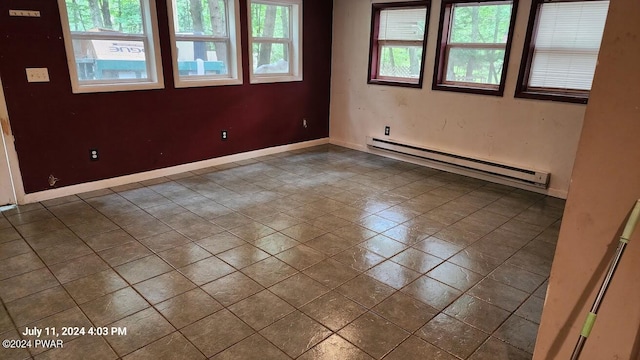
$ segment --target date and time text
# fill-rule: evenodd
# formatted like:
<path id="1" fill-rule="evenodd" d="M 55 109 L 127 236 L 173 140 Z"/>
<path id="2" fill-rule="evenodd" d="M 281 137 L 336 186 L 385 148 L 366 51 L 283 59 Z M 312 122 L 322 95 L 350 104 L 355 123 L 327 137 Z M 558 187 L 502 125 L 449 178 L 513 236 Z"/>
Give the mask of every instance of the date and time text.
<path id="1" fill-rule="evenodd" d="M 24 338 L 20 339 L 2 339 L 2 347 L 6 349 L 51 348 L 60 348 L 64 347 L 64 338 L 83 336 L 127 336 L 127 327 L 62 327 L 58 328 L 54 327 L 26 327 L 21 334 Z"/>

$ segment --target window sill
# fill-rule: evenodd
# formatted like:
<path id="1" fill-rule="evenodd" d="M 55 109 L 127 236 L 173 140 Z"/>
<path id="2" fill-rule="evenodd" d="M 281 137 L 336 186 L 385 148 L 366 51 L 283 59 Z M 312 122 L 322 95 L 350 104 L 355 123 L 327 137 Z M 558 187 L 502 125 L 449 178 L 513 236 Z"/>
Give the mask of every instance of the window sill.
<path id="1" fill-rule="evenodd" d="M 292 82 L 303 81 L 302 76 L 280 75 L 275 75 L 273 76 L 252 76 L 250 79 L 250 84 L 275 83 L 282 82 Z"/>
<path id="2" fill-rule="evenodd" d="M 395 80 L 370 79 L 369 79 L 367 83 L 373 85 L 378 85 L 395 86 L 399 87 L 418 88 L 422 88 L 422 80 L 416 83 L 412 82 L 406 82 Z"/>
<path id="3" fill-rule="evenodd" d="M 533 91 L 516 91 L 515 96 L 517 98 L 552 101 L 573 103 L 580 104 L 588 104 L 588 95 L 584 95 L 560 93 L 549 92 Z"/>
<path id="4" fill-rule="evenodd" d="M 243 79 L 233 78 L 212 79 L 210 78 L 194 78 L 192 79 L 185 79 L 181 80 L 177 79 L 175 81 L 175 87 L 178 88 L 206 87 L 222 86 L 235 85 L 243 85 Z"/>
<path id="5" fill-rule="evenodd" d="M 145 90 L 164 89 L 164 81 L 158 81 L 156 82 L 140 82 L 128 83 L 106 84 L 82 84 L 76 83 L 72 84 L 72 91 L 74 94 L 89 93 L 112 92 L 119 92 L 130 91 Z"/>
<path id="6" fill-rule="evenodd" d="M 478 87 L 474 87 L 461 85 L 443 84 L 433 84 L 432 90 L 436 90 L 456 92 L 475 94 L 495 96 L 503 96 L 503 88 L 501 87 L 496 88 Z"/>

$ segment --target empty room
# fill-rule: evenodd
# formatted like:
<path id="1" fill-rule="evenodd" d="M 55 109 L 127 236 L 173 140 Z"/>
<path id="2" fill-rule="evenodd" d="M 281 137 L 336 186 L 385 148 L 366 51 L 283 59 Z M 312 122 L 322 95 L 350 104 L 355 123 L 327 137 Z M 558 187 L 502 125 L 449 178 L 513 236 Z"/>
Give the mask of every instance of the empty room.
<path id="1" fill-rule="evenodd" d="M 0 359 L 276 359 L 577 360 L 640 359 L 640 277 L 636 274 L 640 257 L 640 182 L 640 1 L 626 0 L 2 0 L 0 12 Z"/>

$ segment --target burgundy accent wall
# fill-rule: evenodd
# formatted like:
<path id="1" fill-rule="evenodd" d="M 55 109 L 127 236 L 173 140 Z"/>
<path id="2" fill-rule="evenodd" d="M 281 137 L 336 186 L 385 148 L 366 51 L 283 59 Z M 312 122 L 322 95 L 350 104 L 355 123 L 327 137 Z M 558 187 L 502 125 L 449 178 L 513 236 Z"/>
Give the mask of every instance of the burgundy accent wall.
<path id="1" fill-rule="evenodd" d="M 249 61 L 246 0 L 240 0 L 243 74 L 244 85 L 176 89 L 173 84 L 166 0 L 156 0 L 165 89 L 85 94 L 72 94 L 57 0 L 1 0 L 0 5 L 0 70 L 22 176 L 26 193 L 50 189 L 47 178 L 51 174 L 60 179 L 55 187 L 60 187 L 188 163 L 247 151 L 327 137 L 329 132 L 329 107 L 331 64 L 332 0 L 303 0 L 303 81 L 271 84 L 249 84 Z M 26 67 L 48 67 L 51 82 L 47 83 L 26 83 Z M 39 10 L 42 18 L 9 17 L 8 9 Z M 96 162 L 89 161 L 89 148 L 99 148 L 100 160 Z M 229 139 L 223 142 L 219 136 L 222 129 L 229 131 Z M 308 128 L 302 126 L 302 118 L 307 118 Z"/>

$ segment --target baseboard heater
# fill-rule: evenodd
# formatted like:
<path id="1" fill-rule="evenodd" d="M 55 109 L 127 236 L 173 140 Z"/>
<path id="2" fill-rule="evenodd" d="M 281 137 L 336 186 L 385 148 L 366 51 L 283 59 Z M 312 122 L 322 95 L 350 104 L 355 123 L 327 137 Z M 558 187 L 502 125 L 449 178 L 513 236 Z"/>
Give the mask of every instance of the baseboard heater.
<path id="1" fill-rule="evenodd" d="M 452 172 L 461 173 L 486 180 L 501 180 L 500 183 L 509 182 L 516 182 L 522 184 L 547 189 L 550 177 L 549 173 L 478 159 L 426 148 L 420 146 L 403 143 L 389 139 L 383 139 L 371 137 L 367 137 L 367 145 L 372 148 L 388 151 L 399 154 L 408 155 L 419 158 L 429 166 L 445 171 L 458 170 Z"/>

